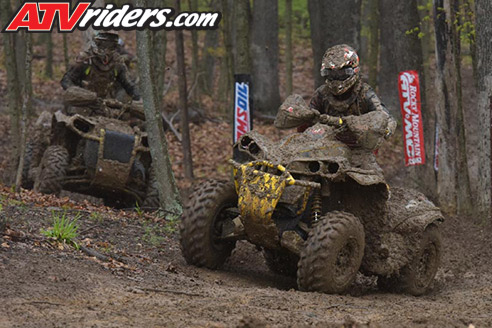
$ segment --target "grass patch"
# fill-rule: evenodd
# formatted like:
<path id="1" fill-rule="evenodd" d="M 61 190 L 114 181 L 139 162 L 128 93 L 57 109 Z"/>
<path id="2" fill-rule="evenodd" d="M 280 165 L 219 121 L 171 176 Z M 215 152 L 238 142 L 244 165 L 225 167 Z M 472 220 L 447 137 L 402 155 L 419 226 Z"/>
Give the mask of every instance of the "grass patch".
<path id="1" fill-rule="evenodd" d="M 78 234 L 77 233 L 78 227 L 77 222 L 81 215 L 78 213 L 73 220 L 67 217 L 67 213 L 65 210 L 62 214 L 52 211 L 52 219 L 53 223 L 52 227 L 46 229 L 42 229 L 41 232 L 44 236 L 55 239 L 55 240 L 72 245 L 78 249 L 78 244 L 74 241 Z"/>
<path id="2" fill-rule="evenodd" d="M 97 212 L 92 212 L 89 217 L 90 220 L 98 224 L 100 224 L 102 223 L 104 219 L 101 213 Z"/>

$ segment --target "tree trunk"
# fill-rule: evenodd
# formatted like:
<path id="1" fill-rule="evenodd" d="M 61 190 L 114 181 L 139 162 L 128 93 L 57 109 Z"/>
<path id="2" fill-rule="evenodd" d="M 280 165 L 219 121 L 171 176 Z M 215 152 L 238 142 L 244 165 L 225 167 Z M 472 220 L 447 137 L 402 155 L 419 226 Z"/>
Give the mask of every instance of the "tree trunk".
<path id="1" fill-rule="evenodd" d="M 311 34 L 314 62 L 314 67 L 313 72 L 315 80 L 315 88 L 323 84 L 324 81 L 320 74 L 321 61 L 324 53 L 328 48 L 335 45 L 344 43 L 349 45 L 358 51 L 360 50 L 360 27 L 361 5 L 361 0 L 346 0 L 342 1 L 336 0 L 308 0 L 308 6 L 311 23 Z"/>
<path id="2" fill-rule="evenodd" d="M 211 95 L 214 87 L 214 83 L 216 60 L 215 50 L 218 46 L 219 35 L 218 30 L 207 30 L 205 36 L 204 46 L 202 52 L 200 66 L 199 86 L 201 91 L 206 94 Z M 209 11 L 216 11 L 219 9 L 218 4 L 218 0 L 212 0 Z"/>
<path id="3" fill-rule="evenodd" d="M 191 83 L 194 84 L 196 83 L 197 79 L 199 61 L 199 57 L 198 34 L 198 30 L 191 30 L 192 48 L 192 55 L 191 78 Z M 198 5 L 197 0 L 188 0 L 188 6 L 190 11 L 198 11 Z M 193 87 L 191 96 L 193 100 L 198 100 L 198 89 Z"/>
<path id="4" fill-rule="evenodd" d="M 436 53 L 437 75 L 436 81 L 437 97 L 437 121 L 440 127 L 439 170 L 437 176 L 437 193 L 441 207 L 444 211 L 452 213 L 458 212 L 467 214 L 471 209 L 470 189 L 466 156 L 466 141 L 464 133 L 461 91 L 460 54 L 459 36 L 457 30 L 455 13 L 458 7 L 458 0 L 434 0 L 434 16 L 436 39 Z"/>
<path id="5" fill-rule="evenodd" d="M 67 34 L 65 33 L 63 33 L 63 48 L 64 60 L 65 72 L 68 71 L 70 66 L 69 63 L 70 62 L 68 52 L 68 47 Z"/>
<path id="6" fill-rule="evenodd" d="M 479 184 L 477 192 L 476 205 L 479 215 L 484 219 L 491 219 L 491 139 L 492 117 L 492 44 L 489 39 L 492 34 L 492 22 L 489 15 L 492 11 L 492 3 L 488 0 L 475 0 L 476 10 L 476 19 L 477 63 L 478 83 L 479 87 L 478 92 L 478 109 L 477 114 L 479 118 L 479 125 L 476 130 L 481 132 L 481 136 L 478 143 L 479 169 Z"/>
<path id="7" fill-rule="evenodd" d="M 380 71 L 378 77 L 378 89 L 382 100 L 395 118 L 401 118 L 398 90 L 398 76 L 401 71 L 412 70 L 418 71 L 419 75 L 421 95 L 421 107 L 424 136 L 424 147 L 426 155 L 425 163 L 427 164 L 408 168 L 406 177 L 410 186 L 419 189 L 431 198 L 436 199 L 436 180 L 433 167 L 435 132 L 435 112 L 427 105 L 424 63 L 422 52 L 422 45 L 416 28 L 421 23 L 416 0 L 401 1 L 379 0 L 379 7 L 380 17 L 384 24 L 380 30 L 381 51 L 380 56 Z"/>
<path id="8" fill-rule="evenodd" d="M 167 30 L 159 30 L 157 31 L 153 31 L 151 35 L 152 37 L 152 41 L 153 69 L 155 85 L 155 92 L 159 106 L 162 102 L 164 87 L 166 64 L 167 40 Z M 152 6 L 158 8 L 162 8 L 166 7 L 166 1 L 160 0 L 154 0 Z"/>
<path id="9" fill-rule="evenodd" d="M 46 44 L 46 59 L 45 76 L 50 79 L 54 78 L 53 77 L 53 45 L 52 34 L 50 33 L 46 33 L 45 35 L 46 41 L 45 46 Z"/>
<path id="10" fill-rule="evenodd" d="M 367 4 L 368 6 L 369 17 L 368 24 L 369 22 L 368 30 L 369 34 L 368 43 L 368 57 L 367 65 L 369 70 L 368 75 L 369 77 L 368 82 L 375 90 L 377 86 L 378 70 L 378 63 L 380 47 L 380 42 L 379 35 L 380 31 L 379 16 L 379 0 L 368 0 Z"/>
<path id="11" fill-rule="evenodd" d="M 235 68 L 235 74 L 251 74 L 251 61 L 249 52 L 250 38 L 249 34 L 250 32 L 250 18 L 251 16 L 249 0 L 238 0 L 235 7 L 237 20 L 236 21 L 237 26 L 236 31 L 236 45 Z"/>
<path id="12" fill-rule="evenodd" d="M 20 119 L 19 114 L 21 106 L 20 98 L 20 92 L 21 86 L 18 78 L 15 48 L 15 34 L 9 33 L 2 34 L 6 70 L 7 74 L 8 105 L 10 116 L 10 144 L 12 144 L 9 164 L 5 172 L 4 179 L 6 184 L 10 184 L 15 183 L 14 178 L 17 167 L 17 159 L 19 158 L 20 142 Z M 5 26 L 11 17 L 12 12 L 9 1 L 2 1 L 0 4 L 0 17 L 2 22 L 2 26 Z"/>
<path id="13" fill-rule="evenodd" d="M 228 0 L 220 0 L 223 25 L 222 32 L 223 42 L 225 50 L 222 60 L 220 79 L 219 94 L 220 100 L 226 103 L 226 105 L 222 114 L 225 116 L 229 114 L 232 107 L 232 102 L 233 78 L 234 70 L 233 63 L 234 65 L 233 46 L 233 21 L 231 18 L 233 12 Z"/>
<path id="14" fill-rule="evenodd" d="M 176 30 L 175 35 L 175 40 L 177 64 L 178 80 L 179 94 L 181 111 L 182 139 L 182 145 L 184 157 L 183 161 L 184 163 L 184 174 L 186 179 L 190 180 L 194 179 L 193 170 L 190 135 L 188 115 L 187 94 L 186 72 L 185 65 L 185 58 L 183 36 L 182 30 Z M 175 0 L 175 8 L 177 12 L 181 12 L 180 4 L 180 0 Z"/>
<path id="15" fill-rule="evenodd" d="M 15 188 L 16 192 L 19 192 L 21 187 L 22 181 L 22 174 L 24 166 L 24 161 L 26 146 L 26 129 L 28 125 L 28 114 L 30 113 L 29 108 L 32 107 L 32 67 L 31 69 L 32 61 L 32 34 L 28 33 L 24 33 L 26 48 L 26 53 L 25 72 L 25 87 L 23 91 L 23 97 L 21 114 L 22 118 L 20 122 L 20 128 L 21 132 L 19 156 L 17 173 L 15 180 Z"/>
<path id="16" fill-rule="evenodd" d="M 292 43 L 292 31 L 293 26 L 292 7 L 292 0 L 285 0 L 285 4 L 286 10 L 285 12 L 286 30 L 286 75 L 287 73 L 286 80 L 286 87 L 287 95 L 292 94 L 293 88 L 293 66 Z"/>
<path id="17" fill-rule="evenodd" d="M 380 98 L 385 104 L 392 115 L 400 118 L 398 88 L 398 73 L 405 70 L 417 70 L 423 78 L 423 68 L 422 49 L 420 41 L 418 37 L 418 32 L 411 32 L 414 28 L 419 26 L 420 18 L 418 12 L 416 0 L 399 1 L 385 0 L 380 0 L 379 5 L 380 17 L 384 24 L 381 29 L 380 34 L 381 47 L 380 60 L 381 64 L 378 82 Z"/>
<path id="18" fill-rule="evenodd" d="M 163 127 L 162 119 L 156 103 L 157 98 L 154 92 L 152 76 L 151 72 L 153 67 L 151 51 L 150 34 L 149 30 L 137 31 L 137 54 L 139 59 L 138 63 L 142 95 L 144 106 L 146 120 L 146 124 L 153 163 L 153 168 L 155 171 L 160 198 L 161 206 L 165 212 L 175 219 L 180 217 L 182 210 L 179 193 L 176 185 L 168 152 L 167 142 Z M 143 0 L 137 0 L 136 5 L 142 7 L 148 6 L 147 1 Z"/>
<path id="19" fill-rule="evenodd" d="M 251 52 L 253 68 L 252 76 L 253 92 L 253 100 L 255 107 L 255 112 L 268 116 L 272 116 L 276 115 L 280 102 L 279 86 L 278 65 L 279 52 L 278 39 L 278 0 L 254 0 L 253 12 Z"/>

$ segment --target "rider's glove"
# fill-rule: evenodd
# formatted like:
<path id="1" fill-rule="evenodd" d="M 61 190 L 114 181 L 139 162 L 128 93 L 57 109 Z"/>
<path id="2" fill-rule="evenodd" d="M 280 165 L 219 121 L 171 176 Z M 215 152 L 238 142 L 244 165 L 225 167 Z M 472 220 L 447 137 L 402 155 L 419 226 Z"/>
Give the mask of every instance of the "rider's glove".
<path id="1" fill-rule="evenodd" d="M 320 122 L 331 126 L 339 127 L 343 125 L 344 123 L 343 119 L 341 117 L 326 115 L 328 114 L 321 114 L 320 117 Z"/>
<path id="2" fill-rule="evenodd" d="M 384 138 L 387 139 L 393 135 L 396 129 L 397 123 L 394 119 L 390 119 L 388 123 L 387 128 L 386 127 Z"/>

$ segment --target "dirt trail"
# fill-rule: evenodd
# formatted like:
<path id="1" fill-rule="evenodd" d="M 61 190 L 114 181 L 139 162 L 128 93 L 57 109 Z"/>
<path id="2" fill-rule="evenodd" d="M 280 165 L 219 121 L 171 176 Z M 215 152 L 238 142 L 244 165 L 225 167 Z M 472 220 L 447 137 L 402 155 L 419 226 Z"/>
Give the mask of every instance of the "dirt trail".
<path id="1" fill-rule="evenodd" d="M 10 230 L 25 232 L 27 236 L 17 239 L 4 235 L 0 240 L 0 327 L 229 327 L 233 326 L 254 327 L 300 327 L 304 326 L 333 327 L 347 326 L 364 327 L 424 326 L 429 327 L 468 327 L 471 323 L 477 327 L 492 327 L 492 249 L 490 249 L 492 228 L 468 223 L 456 218 L 449 218 L 443 225 L 445 255 L 432 294 L 422 297 L 382 293 L 376 289 L 374 278 L 360 276 L 348 295 L 329 295 L 296 291 L 295 279 L 275 275 L 268 271 L 260 251 L 247 243 L 240 243 L 221 272 L 187 266 L 181 256 L 176 234 L 172 233 L 163 238 L 158 223 L 134 218 L 112 218 L 105 214 L 96 221 L 88 214 L 79 219 L 81 239 L 87 238 L 101 252 L 122 256 L 127 264 L 101 262 L 69 247 L 60 250 L 58 246 L 45 241 L 39 233 L 40 228 L 49 226 L 50 210 L 24 206 L 7 206 L 3 208 Z"/>

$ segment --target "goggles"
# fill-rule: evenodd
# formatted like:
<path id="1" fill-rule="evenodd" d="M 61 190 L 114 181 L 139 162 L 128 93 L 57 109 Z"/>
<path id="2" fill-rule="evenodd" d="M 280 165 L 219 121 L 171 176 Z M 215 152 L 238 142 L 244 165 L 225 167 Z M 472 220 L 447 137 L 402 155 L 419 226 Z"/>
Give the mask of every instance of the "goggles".
<path id="1" fill-rule="evenodd" d="M 101 49 L 106 49 L 112 51 L 112 50 L 116 50 L 118 43 L 111 40 L 106 40 L 96 39 L 95 42 L 96 46 Z"/>
<path id="2" fill-rule="evenodd" d="M 336 69 L 331 69 L 325 68 L 321 70 L 321 76 L 326 78 L 327 79 L 332 81 L 335 80 L 339 81 L 343 81 L 355 75 L 355 73 L 354 68 L 350 67 L 344 67 L 346 68 Z"/>

